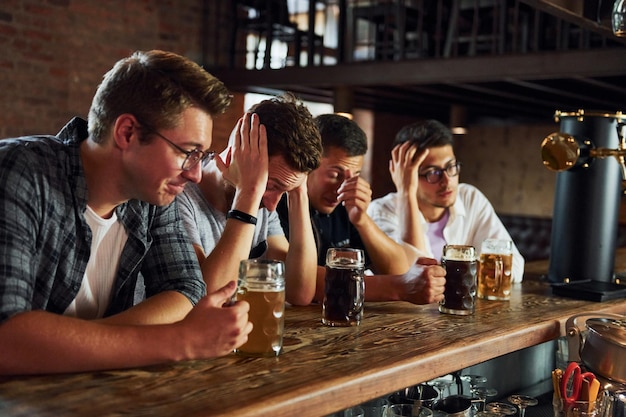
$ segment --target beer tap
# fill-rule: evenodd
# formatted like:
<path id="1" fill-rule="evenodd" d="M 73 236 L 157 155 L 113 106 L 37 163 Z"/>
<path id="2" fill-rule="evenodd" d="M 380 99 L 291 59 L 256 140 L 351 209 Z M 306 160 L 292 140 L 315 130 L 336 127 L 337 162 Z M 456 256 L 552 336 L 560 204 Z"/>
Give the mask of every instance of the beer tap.
<path id="1" fill-rule="evenodd" d="M 615 250 L 617 237 L 616 228 L 619 217 L 619 209 L 626 185 L 626 141 L 624 134 L 626 123 L 626 114 L 619 112 L 584 111 L 580 110 L 573 112 L 555 112 L 555 120 L 561 124 L 559 132 L 550 134 L 543 140 L 541 150 L 543 163 L 546 168 L 557 171 L 552 226 L 548 280 L 553 283 L 554 294 L 590 300 L 600 301 L 623 296 L 624 286 L 618 283 L 614 272 Z"/>
<path id="2" fill-rule="evenodd" d="M 619 146 L 615 149 L 594 147 L 592 140 L 586 138 L 579 140 L 572 135 L 560 132 L 554 132 L 545 137 L 541 145 L 542 158 L 544 166 L 550 170 L 558 172 L 566 171 L 578 167 L 584 169 L 588 168 L 592 162 L 593 158 L 598 158 L 602 159 L 610 157 L 615 157 L 619 164 L 622 174 L 622 188 L 626 194 L 626 136 L 624 133 L 626 126 L 626 115 L 619 111 L 612 115 L 604 114 L 600 116 L 607 117 L 614 117 L 617 121 L 617 133 L 619 140 Z M 554 118 L 558 122 L 561 117 L 570 117 L 575 116 L 578 120 L 582 121 L 586 114 L 582 109 L 574 113 L 556 112 Z M 592 115 L 587 112 L 587 116 Z"/>

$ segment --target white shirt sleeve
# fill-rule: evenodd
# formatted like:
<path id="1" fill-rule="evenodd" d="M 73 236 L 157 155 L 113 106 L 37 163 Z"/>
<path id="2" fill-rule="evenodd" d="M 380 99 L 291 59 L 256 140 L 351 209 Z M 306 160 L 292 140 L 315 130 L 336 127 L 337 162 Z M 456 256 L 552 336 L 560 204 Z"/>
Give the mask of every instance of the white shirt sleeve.
<path id="1" fill-rule="evenodd" d="M 457 200 L 451 210 L 451 216 L 443 232 L 447 242 L 452 243 L 469 244 L 474 246 L 479 252 L 483 241 L 489 238 L 513 240 L 496 213 L 488 199 L 475 187 L 468 184 L 459 184 Z M 513 242 L 513 255 L 512 282 L 522 282 L 525 261 Z"/>
<path id="2" fill-rule="evenodd" d="M 415 263 L 419 257 L 423 257 L 434 258 L 427 241 L 427 251 L 421 250 L 401 239 L 399 227 L 400 221 L 397 211 L 397 193 L 391 193 L 383 197 L 372 201 L 368 207 L 367 213 L 381 230 L 388 236 L 398 243 L 403 246 L 408 259 L 411 264 Z"/>

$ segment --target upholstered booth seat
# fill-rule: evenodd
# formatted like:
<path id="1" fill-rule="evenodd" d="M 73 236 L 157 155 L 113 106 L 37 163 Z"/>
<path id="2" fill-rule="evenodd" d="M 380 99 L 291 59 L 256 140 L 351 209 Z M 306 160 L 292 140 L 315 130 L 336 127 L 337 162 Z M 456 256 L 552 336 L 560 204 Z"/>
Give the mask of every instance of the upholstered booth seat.
<path id="1" fill-rule="evenodd" d="M 550 246 L 552 222 L 551 218 L 531 216 L 511 215 L 502 215 L 498 215 L 509 232 L 513 240 L 526 261 L 530 261 L 542 259 L 548 259 L 550 255 Z M 626 224 L 618 225 L 617 247 L 626 247 Z"/>

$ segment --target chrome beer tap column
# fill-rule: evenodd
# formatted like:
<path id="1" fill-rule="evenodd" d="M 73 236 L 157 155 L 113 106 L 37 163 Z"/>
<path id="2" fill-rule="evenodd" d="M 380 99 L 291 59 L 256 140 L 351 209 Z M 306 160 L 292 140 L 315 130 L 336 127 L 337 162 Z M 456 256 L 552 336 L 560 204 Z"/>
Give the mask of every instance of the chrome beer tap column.
<path id="1" fill-rule="evenodd" d="M 623 136 L 626 117 L 622 112 L 608 113 L 579 110 L 575 112 L 555 112 L 555 121 L 560 122 L 560 132 L 550 134 L 542 141 L 541 150 L 544 167 L 557 172 L 551 239 L 551 246 L 548 279 L 554 283 L 614 283 L 614 266 L 620 201 L 623 189 L 626 185 L 626 141 Z"/>

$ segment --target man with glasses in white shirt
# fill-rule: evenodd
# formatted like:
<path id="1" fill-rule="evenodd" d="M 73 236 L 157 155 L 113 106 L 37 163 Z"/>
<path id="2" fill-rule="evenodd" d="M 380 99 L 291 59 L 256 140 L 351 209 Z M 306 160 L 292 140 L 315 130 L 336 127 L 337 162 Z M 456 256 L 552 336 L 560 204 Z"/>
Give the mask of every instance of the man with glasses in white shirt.
<path id="1" fill-rule="evenodd" d="M 449 129 L 436 120 L 425 120 L 405 126 L 396 135 L 389 169 L 397 191 L 371 202 L 368 211 L 375 223 L 388 235 L 398 241 L 402 241 L 415 247 L 416 257 L 432 257 L 440 260 L 444 244 L 467 244 L 480 248 L 483 240 L 489 238 L 512 239 L 488 200 L 475 186 L 458 182 L 461 166 L 454 153 L 452 135 Z M 512 282 L 521 282 L 524 268 L 524 259 L 514 245 L 513 257 Z"/>

